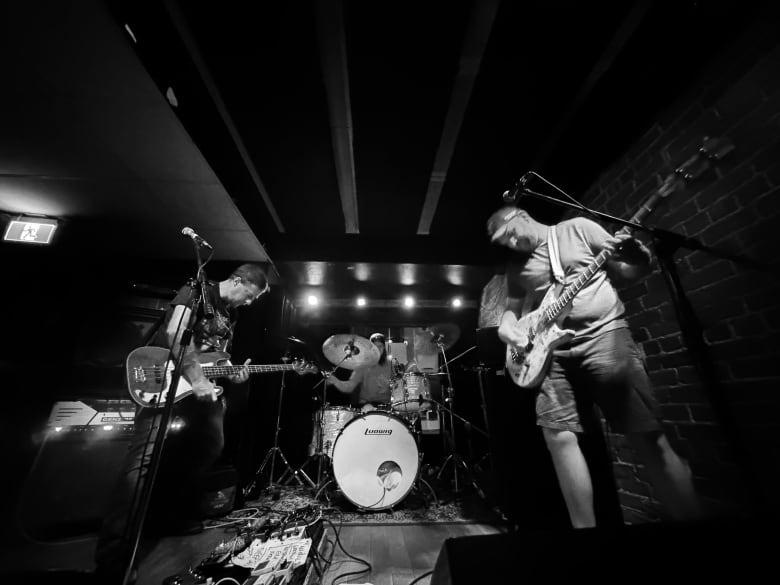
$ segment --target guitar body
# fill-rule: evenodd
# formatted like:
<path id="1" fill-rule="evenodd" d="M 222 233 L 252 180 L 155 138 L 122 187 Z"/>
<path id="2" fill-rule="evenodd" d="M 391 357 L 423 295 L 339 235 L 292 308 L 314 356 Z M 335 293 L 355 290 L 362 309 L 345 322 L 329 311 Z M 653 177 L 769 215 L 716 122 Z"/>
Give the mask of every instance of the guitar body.
<path id="1" fill-rule="evenodd" d="M 562 314 L 558 319 L 545 324 L 544 316 L 545 312 L 558 298 L 559 287 L 550 287 L 538 308 L 519 319 L 513 326 L 517 332 L 529 339 L 529 345 L 521 348 L 508 343 L 506 353 L 506 371 L 515 384 L 522 388 L 530 389 L 538 387 L 542 382 L 547 373 L 552 355 L 552 351 L 557 347 L 570 341 L 574 336 L 574 331 L 560 328 L 557 322 L 566 316 Z"/>
<path id="2" fill-rule="evenodd" d="M 135 349 L 129 354 L 126 360 L 126 368 L 127 384 L 131 398 L 142 407 L 155 408 L 161 408 L 165 403 L 170 386 L 174 367 L 172 361 L 166 365 L 169 353 L 168 349 L 151 346 L 144 346 Z M 229 360 L 229 355 L 221 352 L 199 353 L 198 360 L 202 367 L 217 366 L 224 364 Z M 175 403 L 192 394 L 192 387 L 183 376 L 179 379 L 174 396 Z M 224 390 L 217 385 L 215 389 L 218 397 Z"/>

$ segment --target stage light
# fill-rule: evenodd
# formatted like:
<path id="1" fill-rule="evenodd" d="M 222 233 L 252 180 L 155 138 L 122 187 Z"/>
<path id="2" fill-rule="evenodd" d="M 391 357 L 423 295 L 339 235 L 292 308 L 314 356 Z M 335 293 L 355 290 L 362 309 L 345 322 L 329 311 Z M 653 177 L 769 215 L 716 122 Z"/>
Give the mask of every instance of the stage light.
<path id="1" fill-rule="evenodd" d="M 462 305 L 462 301 L 460 297 L 454 297 L 452 301 L 452 307 L 457 308 L 458 308 Z"/>
<path id="2" fill-rule="evenodd" d="M 359 307 L 363 307 L 366 305 L 366 301 L 365 297 L 358 297 L 356 301 L 357 306 Z"/>
<path id="3" fill-rule="evenodd" d="M 43 217 L 25 216 L 18 216 L 17 218 L 10 220 L 3 237 L 4 241 L 15 242 L 29 244 L 50 244 L 58 224 L 57 220 Z"/>
<path id="4" fill-rule="evenodd" d="M 171 422 L 168 428 L 172 431 L 178 431 L 182 428 L 184 427 L 184 423 L 183 419 L 179 417 L 175 417 Z"/>
<path id="5" fill-rule="evenodd" d="M 58 433 L 62 431 L 63 429 L 63 427 L 57 426 L 58 427 L 54 427 L 54 431 Z"/>
<path id="6" fill-rule="evenodd" d="M 410 308 L 414 306 L 415 304 L 414 298 L 410 296 L 406 296 L 403 302 L 405 307 Z"/>
<path id="7" fill-rule="evenodd" d="M 307 298 L 307 304 L 311 306 L 315 306 L 319 304 L 319 298 L 315 295 L 309 295 Z"/>
<path id="8" fill-rule="evenodd" d="M 109 431 L 113 430 L 114 426 L 112 425 L 104 425 L 102 430 Z"/>

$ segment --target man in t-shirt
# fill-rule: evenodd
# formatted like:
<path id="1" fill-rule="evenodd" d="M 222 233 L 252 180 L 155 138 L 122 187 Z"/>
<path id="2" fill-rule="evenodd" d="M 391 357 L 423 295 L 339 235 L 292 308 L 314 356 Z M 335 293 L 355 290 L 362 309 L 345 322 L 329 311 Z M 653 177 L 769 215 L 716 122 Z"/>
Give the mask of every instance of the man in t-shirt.
<path id="1" fill-rule="evenodd" d="M 193 335 L 183 359 L 182 376 L 191 386 L 192 394 L 179 399 L 174 405 L 171 422 L 177 420 L 183 423 L 176 433 L 168 433 L 145 525 L 156 532 L 173 533 L 195 533 L 203 529 L 199 511 L 203 476 L 220 455 L 224 444 L 223 426 L 224 402 L 222 396 L 218 399 L 214 382 L 204 375 L 199 358 L 205 352 L 227 352 L 230 348 L 239 307 L 250 305 L 269 290 L 268 280 L 262 268 L 254 264 L 243 264 L 235 269 L 229 277 L 219 282 L 208 281 L 205 287 L 206 301 L 200 303 L 192 325 Z M 129 558 L 130 530 L 129 519 L 138 514 L 139 497 L 144 481 L 148 480 L 147 472 L 164 408 L 146 408 L 138 406 L 134 422 L 134 434 L 113 497 L 112 508 L 104 520 L 96 549 L 96 572 L 106 585 L 121 582 Z M 184 285 L 169 306 L 152 344 L 173 349 L 173 356 L 178 356 L 181 338 L 192 317 L 192 299 L 200 295 L 200 288 Z M 226 378 L 233 383 L 245 382 L 249 375 L 247 369 L 242 369 Z"/>
<path id="2" fill-rule="evenodd" d="M 553 230 L 535 220 L 523 209 L 508 207 L 496 212 L 489 218 L 487 228 L 491 240 L 516 252 L 506 269 L 508 295 L 506 308 L 499 325 L 498 336 L 522 355 L 529 343 L 528 332 L 516 326 L 518 319 L 538 307 L 549 287 L 559 278 L 561 286 L 570 286 L 604 249 L 613 254 L 602 269 L 597 270 L 574 298 L 561 327 L 575 332 L 570 342 L 554 350 L 549 370 L 537 391 L 536 415 L 553 462 L 572 525 L 576 528 L 594 526 L 596 522 L 590 472 L 578 441 L 583 428 L 579 410 L 595 402 L 614 432 L 623 433 L 642 458 L 653 481 L 657 494 L 675 519 L 691 519 L 700 513 L 688 466 L 673 450 L 661 428 L 656 404 L 644 365 L 644 357 L 628 330 L 624 307 L 611 281 L 629 283 L 650 273 L 651 253 L 640 241 L 625 233 L 612 236 L 598 224 L 586 218 L 575 218 L 558 223 Z M 559 259 L 559 270 L 555 270 L 555 256 Z"/>
<path id="3" fill-rule="evenodd" d="M 380 353 L 380 358 L 376 364 L 355 369 L 347 380 L 340 380 L 333 376 L 326 377 L 326 384 L 334 387 L 341 392 L 351 395 L 351 405 L 364 411 L 368 411 L 385 405 L 389 405 L 391 401 L 391 391 L 390 382 L 395 375 L 393 360 L 388 359 L 384 334 L 374 332 L 369 339 L 376 346 Z"/>

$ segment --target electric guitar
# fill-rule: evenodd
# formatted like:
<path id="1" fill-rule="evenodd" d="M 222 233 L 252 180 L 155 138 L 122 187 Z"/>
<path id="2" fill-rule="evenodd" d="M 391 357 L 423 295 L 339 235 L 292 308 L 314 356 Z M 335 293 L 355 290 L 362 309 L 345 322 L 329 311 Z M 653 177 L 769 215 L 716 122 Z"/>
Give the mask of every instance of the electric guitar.
<path id="1" fill-rule="evenodd" d="M 133 350 L 126 359 L 126 373 L 128 390 L 133 401 L 143 407 L 160 408 L 164 405 L 169 391 L 174 364 L 168 361 L 169 350 L 161 347 L 143 346 Z M 210 379 L 238 374 L 245 368 L 250 374 L 286 371 L 294 371 L 300 374 L 318 372 L 317 366 L 297 360 L 289 364 L 249 365 L 231 365 L 226 363 L 230 358 L 229 354 L 222 352 L 207 352 L 196 355 L 206 377 Z M 180 377 L 173 399 L 177 402 L 193 393 L 191 385 L 184 377 Z M 216 395 L 218 396 L 224 391 L 221 387 L 215 386 Z"/>
<path id="2" fill-rule="evenodd" d="M 578 276 L 574 282 L 567 286 L 555 285 L 548 289 L 538 308 L 521 317 L 511 328 L 529 342 L 522 347 L 507 343 L 506 352 L 506 370 L 513 382 L 521 388 L 535 388 L 540 385 L 548 371 L 553 350 L 571 340 L 575 334 L 573 330 L 563 329 L 560 325 L 568 313 L 573 299 L 614 253 L 604 248 Z M 663 184 L 641 207 L 630 219 L 630 223 L 639 223 L 654 210 L 657 203 L 679 188 L 698 177 L 711 166 L 711 160 L 718 160 L 733 150 L 733 145 L 724 139 L 707 139 L 697 153 L 667 177 Z M 632 229 L 626 226 L 617 233 L 631 233 Z"/>

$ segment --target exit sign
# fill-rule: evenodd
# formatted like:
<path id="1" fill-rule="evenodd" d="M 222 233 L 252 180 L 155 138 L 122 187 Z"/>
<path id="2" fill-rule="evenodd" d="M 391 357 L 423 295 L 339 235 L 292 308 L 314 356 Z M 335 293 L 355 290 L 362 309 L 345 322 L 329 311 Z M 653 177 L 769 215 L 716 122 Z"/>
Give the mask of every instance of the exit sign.
<path id="1" fill-rule="evenodd" d="M 4 240 L 8 241 L 33 244 L 50 244 L 57 226 L 56 220 L 52 220 L 40 218 L 23 218 L 10 221 L 4 235 Z"/>

